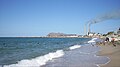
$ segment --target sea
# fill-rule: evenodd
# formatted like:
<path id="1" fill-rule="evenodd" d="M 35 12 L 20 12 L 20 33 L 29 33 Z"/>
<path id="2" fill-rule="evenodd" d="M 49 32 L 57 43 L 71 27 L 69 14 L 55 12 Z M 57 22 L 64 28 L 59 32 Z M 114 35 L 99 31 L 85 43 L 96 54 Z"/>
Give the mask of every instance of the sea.
<path id="1" fill-rule="evenodd" d="M 91 39 L 92 38 L 49 38 L 31 37 L 0 37 L 0 67 L 99 67 L 99 64 L 107 64 L 109 62 L 109 58 L 105 56 L 97 56 L 98 51 L 100 51 L 100 47 L 96 46 L 94 46 L 88 43 Z"/>

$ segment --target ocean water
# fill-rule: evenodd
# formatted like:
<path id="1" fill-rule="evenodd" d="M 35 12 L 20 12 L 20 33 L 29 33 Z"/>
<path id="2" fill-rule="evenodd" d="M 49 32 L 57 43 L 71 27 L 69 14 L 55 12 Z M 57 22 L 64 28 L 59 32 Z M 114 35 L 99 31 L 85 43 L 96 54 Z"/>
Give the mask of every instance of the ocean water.
<path id="1" fill-rule="evenodd" d="M 90 40 L 92 39 L 88 38 L 32 38 L 34 37 L 29 38 L 11 37 L 1 37 L 0 40 L 0 66 L 7 67 L 43 67 L 41 66 L 46 67 L 90 67 L 91 64 L 91 67 L 96 67 L 98 63 L 99 64 L 103 64 L 107 62 L 108 62 L 109 59 L 106 57 L 100 57 L 96 56 L 96 52 L 97 52 L 101 49 L 98 47 L 94 47 L 89 44 L 86 43 Z"/>

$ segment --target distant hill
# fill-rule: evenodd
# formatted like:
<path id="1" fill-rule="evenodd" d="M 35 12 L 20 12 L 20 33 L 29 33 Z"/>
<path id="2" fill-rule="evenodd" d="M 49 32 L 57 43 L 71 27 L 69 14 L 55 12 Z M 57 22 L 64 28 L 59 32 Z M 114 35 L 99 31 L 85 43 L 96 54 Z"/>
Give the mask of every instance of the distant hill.
<path id="1" fill-rule="evenodd" d="M 58 33 L 52 33 L 54 32 L 50 33 L 46 36 L 49 37 L 79 37 L 79 35 L 75 34 L 70 34 Z"/>

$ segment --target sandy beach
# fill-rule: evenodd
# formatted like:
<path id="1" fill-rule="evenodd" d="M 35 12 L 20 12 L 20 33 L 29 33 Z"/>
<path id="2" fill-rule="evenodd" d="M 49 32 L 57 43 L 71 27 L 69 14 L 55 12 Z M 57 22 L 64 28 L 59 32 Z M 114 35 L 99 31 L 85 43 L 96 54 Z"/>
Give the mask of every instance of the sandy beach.
<path id="1" fill-rule="evenodd" d="M 116 42 L 115 41 L 116 46 L 115 48 L 112 44 L 100 45 L 101 49 L 99 53 L 99 56 L 106 56 L 110 58 L 110 60 L 107 64 L 101 65 L 99 66 L 102 67 L 120 67 L 120 41 Z"/>

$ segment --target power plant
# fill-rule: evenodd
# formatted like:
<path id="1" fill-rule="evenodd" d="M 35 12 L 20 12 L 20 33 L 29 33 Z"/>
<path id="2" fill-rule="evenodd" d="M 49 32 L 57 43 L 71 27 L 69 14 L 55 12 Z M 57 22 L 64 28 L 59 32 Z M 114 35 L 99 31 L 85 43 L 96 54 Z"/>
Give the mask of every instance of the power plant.
<path id="1" fill-rule="evenodd" d="M 120 19 L 120 10 L 119 10 L 117 11 L 116 11 L 104 14 L 93 19 L 89 21 L 85 24 L 84 29 L 85 35 L 89 35 L 89 33 L 91 33 L 90 25 L 91 26 L 93 24 L 98 23 L 104 21 L 114 19 L 112 20 L 116 20 Z"/>

